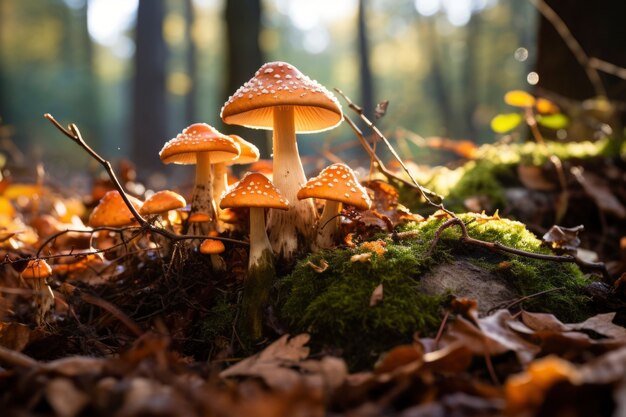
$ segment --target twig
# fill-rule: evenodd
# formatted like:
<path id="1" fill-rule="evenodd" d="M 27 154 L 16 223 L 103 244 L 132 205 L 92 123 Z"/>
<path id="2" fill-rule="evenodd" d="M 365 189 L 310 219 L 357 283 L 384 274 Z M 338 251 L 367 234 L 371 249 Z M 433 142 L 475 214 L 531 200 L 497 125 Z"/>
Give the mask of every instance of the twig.
<path id="1" fill-rule="evenodd" d="M 609 62 L 599 59 L 600 58 L 590 57 L 589 60 L 589 65 L 593 68 L 626 80 L 626 68 L 618 66 Z"/>
<path id="2" fill-rule="evenodd" d="M 135 336 L 139 337 L 143 335 L 143 330 L 133 321 L 124 313 L 118 308 L 111 303 L 105 300 L 89 294 L 85 293 L 81 295 L 81 299 L 85 302 L 99 307 L 108 312 L 116 318 L 126 326 Z"/>
<path id="3" fill-rule="evenodd" d="M 384 142 L 388 149 L 401 166 L 414 185 L 418 190 L 427 203 L 439 209 L 444 211 L 455 218 L 454 213 L 445 208 L 442 202 L 443 198 L 422 186 L 417 182 L 389 141 L 380 131 L 364 114 L 361 107 L 356 105 L 339 89 L 335 88 L 334 90 L 348 103 L 348 107 L 357 113 L 363 122 Z M 369 152 L 370 156 L 375 157 L 375 153 L 368 144 Z M 350 126 L 355 130 L 354 123 L 349 122 Z M 376 161 L 380 164 L 380 160 L 376 155 Z M 349 119 L 344 113 L 344 119 L 347 120 Z M 432 199 L 439 200 L 436 204 Z M 363 139 L 362 143 L 368 143 Z"/>
<path id="4" fill-rule="evenodd" d="M 537 9 L 545 19 L 549 21 L 558 33 L 584 70 L 597 96 L 602 96 L 606 97 L 607 93 L 596 68 L 591 65 L 590 59 L 565 23 L 557 13 L 543 0 L 529 0 Z"/>
<path id="5" fill-rule="evenodd" d="M 553 292 L 565 290 L 565 287 L 555 287 L 557 288 L 552 288 L 518 298 L 511 301 L 507 304 L 501 304 L 490 309 L 487 313 L 489 316 L 492 312 L 501 308 L 508 309 L 512 308 L 514 306 L 532 298 L 533 298 Z"/>
<path id="6" fill-rule="evenodd" d="M 431 245 L 430 251 L 439 241 L 442 231 L 453 226 L 458 226 L 461 230 L 461 235 L 460 240 L 465 243 L 495 251 L 503 252 L 528 258 L 550 261 L 561 263 L 574 263 L 582 268 L 600 271 L 605 279 L 609 280 L 610 276 L 604 263 L 596 262 L 588 262 L 583 260 L 576 256 L 568 255 L 552 255 L 529 252 L 504 245 L 498 242 L 488 242 L 473 238 L 469 234 L 466 225 L 460 218 L 456 217 L 448 220 L 440 226 Z"/>

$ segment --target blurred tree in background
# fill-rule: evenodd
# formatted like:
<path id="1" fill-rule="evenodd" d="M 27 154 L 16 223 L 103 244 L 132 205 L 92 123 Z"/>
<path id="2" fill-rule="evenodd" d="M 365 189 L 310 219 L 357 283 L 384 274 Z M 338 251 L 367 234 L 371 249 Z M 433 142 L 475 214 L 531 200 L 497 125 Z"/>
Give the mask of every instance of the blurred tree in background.
<path id="1" fill-rule="evenodd" d="M 110 159 L 130 157 L 143 168 L 162 169 L 157 154 L 162 144 L 192 122 L 203 121 L 223 128 L 224 133 L 238 133 L 256 142 L 269 157 L 266 132 L 222 126 L 218 113 L 226 97 L 251 76 L 264 60 L 283 60 L 291 63 L 329 88 L 339 87 L 370 112 L 378 100 L 390 100 L 389 112 L 377 124 L 393 138 L 396 127 L 403 127 L 425 136 L 438 135 L 489 143 L 494 137 L 488 125 L 492 117 L 506 108 L 501 97 L 510 89 L 534 89 L 535 84 L 549 88 L 550 76 L 562 80 L 550 67 L 539 66 L 537 78 L 529 77 L 537 62 L 536 29 L 539 14 L 531 2 L 515 0 L 400 0 L 393 2 L 381 0 L 187 0 L 183 1 L 165 0 L 0 0 L 0 114 L 6 123 L 13 126 L 18 147 L 29 154 L 45 152 L 48 163 L 64 160 L 63 167 L 85 163 L 83 159 L 68 161 L 64 153 L 76 151 L 65 141 L 60 141 L 40 115 L 48 111 L 64 122 L 77 121 L 90 141 Z M 352 134 L 346 126 L 323 134 L 303 135 L 299 145 L 302 151 L 318 154 L 328 142 L 339 143 L 352 140 Z M 600 58 L 612 59 L 624 38 L 614 24 L 606 26 L 612 28 L 602 44 L 613 52 L 598 53 Z M 578 8 L 563 6 L 567 24 L 578 25 L 567 13 L 574 13 Z M 426 151 L 411 147 L 412 152 L 421 158 Z"/>

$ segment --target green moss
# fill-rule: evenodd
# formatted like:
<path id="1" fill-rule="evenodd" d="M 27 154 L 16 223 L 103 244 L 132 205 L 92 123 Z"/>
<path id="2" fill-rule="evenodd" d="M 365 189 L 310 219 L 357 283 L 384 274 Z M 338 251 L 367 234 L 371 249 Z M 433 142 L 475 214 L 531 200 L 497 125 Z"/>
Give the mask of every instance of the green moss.
<path id="1" fill-rule="evenodd" d="M 206 317 L 199 324 L 199 330 L 200 338 L 212 344 L 216 337 L 230 334 L 235 319 L 237 306 L 232 304 L 227 297 L 220 297 L 210 309 Z"/>
<path id="2" fill-rule="evenodd" d="M 468 162 L 456 168 L 437 167 L 415 173 L 416 179 L 419 183 L 445 198 L 447 207 L 459 211 L 464 210 L 463 201 L 470 196 L 485 196 L 494 208 L 502 208 L 504 204 L 504 189 L 506 185 L 517 182 L 515 168 L 520 162 L 539 166 L 547 163 L 550 154 L 556 155 L 563 161 L 574 159 L 583 159 L 609 155 L 616 152 L 610 151 L 611 140 L 605 139 L 594 142 L 573 142 L 567 143 L 547 142 L 548 152 L 541 146 L 534 142 L 504 144 L 482 145 L 477 152 L 477 159 Z M 407 207 L 414 209 L 423 205 L 418 196 L 413 189 L 404 189 L 400 188 L 401 199 Z"/>
<path id="3" fill-rule="evenodd" d="M 443 219 L 432 219 L 425 222 L 405 225 L 402 231 L 414 231 L 415 235 L 395 243 L 390 238 L 385 238 L 386 252 L 381 256 L 372 254 L 369 262 L 352 262 L 350 257 L 366 251 L 360 246 L 353 249 L 338 249 L 314 254 L 299 262 L 293 272 L 281 280 L 279 292 L 282 316 L 292 332 L 309 331 L 318 347 L 340 348 L 353 366 L 368 365 L 380 353 L 397 344 L 410 341 L 413 333 L 427 334 L 435 331 L 441 320 L 447 294 L 430 296 L 420 292 L 420 276 L 434 265 L 446 262 L 460 256 L 487 267 L 504 278 L 522 296 L 561 287 L 559 291 L 550 292 L 524 302 L 524 307 L 532 310 L 553 312 L 562 319 L 578 319 L 584 316 L 586 299 L 579 291 L 580 287 L 588 282 L 575 265 L 550 262 L 491 252 L 462 243 L 457 239 L 460 235 L 458 228 L 446 229 L 432 254 L 427 251 Z M 467 223 L 470 236 L 487 241 L 497 241 L 508 246 L 536 253 L 549 253 L 539 240 L 520 223 L 507 220 L 485 220 L 469 214 L 460 216 Z M 370 298 L 375 288 L 382 283 L 384 291 L 383 301 L 375 306 L 369 307 Z M 329 266 L 322 272 L 316 272 L 311 265 L 322 266 L 324 260 Z"/>

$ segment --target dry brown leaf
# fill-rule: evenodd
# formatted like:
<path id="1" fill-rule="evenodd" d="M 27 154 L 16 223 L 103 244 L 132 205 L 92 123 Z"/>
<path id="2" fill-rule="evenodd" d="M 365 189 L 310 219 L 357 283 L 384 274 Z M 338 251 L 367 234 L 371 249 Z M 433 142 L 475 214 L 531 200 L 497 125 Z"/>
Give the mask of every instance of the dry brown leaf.
<path id="1" fill-rule="evenodd" d="M 46 398 L 56 415 L 62 417 L 74 417 L 80 413 L 90 401 L 89 397 L 83 392 L 77 388 L 75 384 L 70 379 L 64 378 L 55 378 L 46 384 L 45 391 Z"/>
<path id="2" fill-rule="evenodd" d="M 300 373 L 292 368 L 305 359 L 309 353 L 309 348 L 304 346 L 309 341 L 310 337 L 308 334 L 301 334 L 290 339 L 288 335 L 284 335 L 261 352 L 245 359 L 220 373 L 221 377 L 225 378 L 238 376 L 257 377 L 263 379 L 268 386 L 279 389 L 288 389 L 301 381 Z"/>
<path id="3" fill-rule="evenodd" d="M 307 262 L 307 265 L 311 267 L 316 273 L 321 273 L 325 271 L 328 267 L 329 266 L 328 262 L 323 259 L 320 260 L 320 266 L 316 265 L 310 261 Z"/>
<path id="4" fill-rule="evenodd" d="M 532 165 L 519 164 L 517 168 L 518 176 L 523 185 L 530 190 L 543 191 L 552 191 L 556 189 L 557 185 L 545 178 L 542 168 L 538 166 Z"/>
<path id="5" fill-rule="evenodd" d="M 581 185 L 589 197 L 591 197 L 599 208 L 602 211 L 613 215 L 620 219 L 626 219 L 626 208 L 622 204 L 615 196 L 604 180 L 600 177 L 590 172 L 586 172 L 580 167 L 574 167 L 570 170 L 576 179 Z"/>
<path id="6" fill-rule="evenodd" d="M 350 261 L 354 263 L 357 262 L 363 262 L 361 263 L 369 262 L 372 255 L 372 252 L 367 252 L 365 253 L 352 255 L 350 259 Z"/>
<path id="7" fill-rule="evenodd" d="M 23 324 L 12 322 L 8 323 L 2 321 L 0 324 L 0 346 L 10 349 L 17 352 L 21 352 L 27 345 L 30 339 L 31 331 L 29 327 Z"/>
<path id="8" fill-rule="evenodd" d="M 369 305 L 371 307 L 373 307 L 383 301 L 383 284 L 381 283 L 374 289 L 370 298 Z"/>
<path id="9" fill-rule="evenodd" d="M 581 379 L 579 373 L 571 363 L 555 356 L 549 356 L 532 362 L 525 372 L 512 376 L 506 381 L 505 388 L 505 392 L 507 403 L 507 408 L 510 414 L 514 414 L 524 411 L 535 410 L 544 402 L 545 395 L 549 388 L 559 381 L 566 380 L 576 383 Z"/>
<path id="10" fill-rule="evenodd" d="M 513 350 L 522 364 L 529 363 L 539 351 L 539 347 L 527 341 L 511 330 L 508 324 L 513 320 L 511 313 L 507 310 L 499 310 L 492 315 L 478 319 L 478 327 L 468 320 L 462 317 L 457 317 L 448 330 L 442 341 L 446 344 L 460 342 L 473 353 L 477 355 L 498 355 Z"/>
<path id="11" fill-rule="evenodd" d="M 584 230 L 584 226 L 582 225 L 570 228 L 555 225 L 550 228 L 548 232 L 543 235 L 542 240 L 550 245 L 554 249 L 561 249 L 575 253 L 581 242 L 578 233 Z"/>

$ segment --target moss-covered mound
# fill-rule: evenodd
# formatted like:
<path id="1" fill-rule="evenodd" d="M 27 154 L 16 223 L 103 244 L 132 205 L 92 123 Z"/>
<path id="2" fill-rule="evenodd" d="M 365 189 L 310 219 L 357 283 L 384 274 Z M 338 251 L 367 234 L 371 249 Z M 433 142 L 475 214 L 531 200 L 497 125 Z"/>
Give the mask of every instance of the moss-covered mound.
<path id="1" fill-rule="evenodd" d="M 425 334 L 434 332 L 440 323 L 448 294 L 428 295 L 420 291 L 420 277 L 435 265 L 461 258 L 497 274 L 521 296 L 534 294 L 557 287 L 562 288 L 523 302 L 524 307 L 531 310 L 552 312 L 564 320 L 576 320 L 585 315 L 586 298 L 579 291 L 588 281 L 574 264 L 560 264 L 492 252 L 460 243 L 458 228 L 446 229 L 435 249 L 428 253 L 436 231 L 445 220 L 433 218 L 424 222 L 410 224 L 404 227 L 403 238 L 396 242 L 385 236 L 380 242 L 318 253 L 300 261 L 292 273 L 281 280 L 279 292 L 282 316 L 292 332 L 307 331 L 313 334 L 313 341 L 320 347 L 341 349 L 355 367 L 371 363 L 381 352 L 400 343 L 410 341 L 414 332 Z M 490 219 L 477 215 L 468 214 L 460 216 L 467 224 L 470 235 L 478 239 L 495 242 L 532 252 L 549 253 L 539 240 L 520 223 L 508 220 Z M 383 300 L 370 307 L 372 294 L 379 284 L 383 285 Z M 370 252 L 363 260 L 352 256 Z"/>

